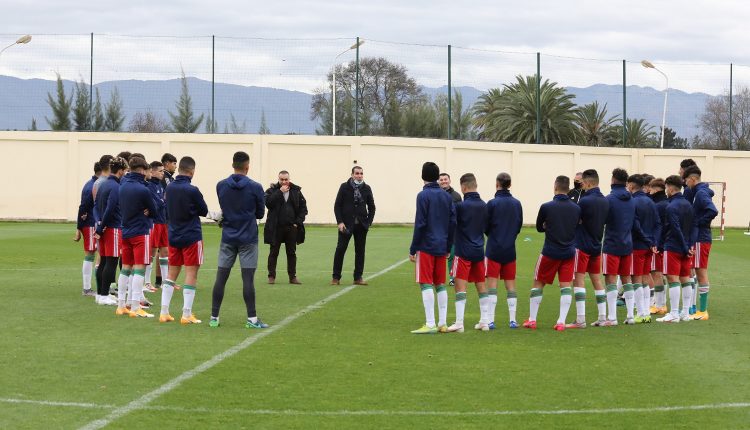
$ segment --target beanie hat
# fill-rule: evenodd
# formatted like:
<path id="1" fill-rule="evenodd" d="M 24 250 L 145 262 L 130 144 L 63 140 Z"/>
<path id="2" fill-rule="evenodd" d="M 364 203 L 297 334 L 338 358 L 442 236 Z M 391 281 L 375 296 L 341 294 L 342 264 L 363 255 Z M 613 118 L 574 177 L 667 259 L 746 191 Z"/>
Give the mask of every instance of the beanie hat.
<path id="1" fill-rule="evenodd" d="M 422 169 L 422 174 L 421 176 L 424 181 L 431 182 L 436 182 L 439 177 L 439 167 L 433 162 L 424 162 Z"/>

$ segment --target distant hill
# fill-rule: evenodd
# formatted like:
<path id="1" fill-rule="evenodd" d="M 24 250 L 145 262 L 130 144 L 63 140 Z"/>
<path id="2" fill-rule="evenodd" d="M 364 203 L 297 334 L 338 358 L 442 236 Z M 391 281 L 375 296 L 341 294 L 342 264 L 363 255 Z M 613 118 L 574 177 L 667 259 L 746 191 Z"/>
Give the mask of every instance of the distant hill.
<path id="1" fill-rule="evenodd" d="M 255 133 L 259 129 L 261 113 L 265 112 L 267 124 L 272 133 L 314 134 L 317 124 L 309 118 L 312 94 L 272 88 L 215 83 L 215 112 L 220 132 L 229 122 L 232 113 L 239 124 L 246 123 L 246 132 Z M 26 80 L 0 75 L 0 130 L 13 129 L 25 130 L 30 127 L 32 118 L 36 118 L 38 129 L 49 129 L 44 117 L 52 114 L 46 102 L 48 92 L 55 94 L 56 85 L 54 81 L 37 79 Z M 112 90 L 116 86 L 123 101 L 127 124 L 134 113 L 150 109 L 168 120 L 168 110 L 174 111 L 174 104 L 180 93 L 180 79 L 148 81 L 129 80 L 104 82 L 94 86 L 99 89 L 103 104 L 109 99 Z M 666 123 L 681 137 L 691 137 L 698 133 L 698 120 L 710 95 L 702 93 L 687 93 L 672 89 L 669 94 L 669 103 Z M 663 92 L 649 87 L 628 86 L 628 118 L 643 118 L 658 131 L 661 123 Z M 576 96 L 575 102 L 580 105 L 596 101 L 607 106 L 610 115 L 622 115 L 621 86 L 598 84 L 586 88 L 568 87 L 568 91 Z M 188 82 L 195 112 L 208 114 L 211 106 L 211 82 L 189 77 Z M 465 108 L 471 107 L 483 91 L 472 87 L 456 87 L 463 95 Z M 447 93 L 447 86 L 437 88 L 423 87 L 423 91 L 430 96 Z M 67 95 L 72 94 L 73 82 L 64 80 Z M 203 124 L 199 131 L 205 130 Z"/>

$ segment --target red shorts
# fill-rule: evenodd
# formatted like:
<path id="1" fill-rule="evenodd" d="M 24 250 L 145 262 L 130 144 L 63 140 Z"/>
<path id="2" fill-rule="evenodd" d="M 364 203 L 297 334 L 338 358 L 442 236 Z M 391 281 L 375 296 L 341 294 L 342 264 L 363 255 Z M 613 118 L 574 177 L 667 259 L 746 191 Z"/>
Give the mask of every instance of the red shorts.
<path id="1" fill-rule="evenodd" d="M 663 269 L 663 252 L 659 252 L 654 254 L 652 252 L 651 263 L 651 268 L 650 268 L 652 272 L 661 272 Z"/>
<path id="2" fill-rule="evenodd" d="M 455 255 L 453 263 L 451 275 L 453 278 L 475 283 L 485 281 L 485 265 L 483 260 L 476 262 L 469 261 Z"/>
<path id="3" fill-rule="evenodd" d="M 199 266 L 203 264 L 203 245 L 202 241 L 198 241 L 184 248 L 176 248 L 169 245 L 168 252 L 168 262 L 169 266 Z"/>
<path id="4" fill-rule="evenodd" d="M 574 260 L 574 272 L 578 273 L 601 274 L 601 255 L 592 256 L 578 249 L 576 249 Z"/>
<path id="5" fill-rule="evenodd" d="M 168 228 L 166 224 L 154 224 L 150 234 L 151 242 L 151 248 L 161 248 L 168 247 Z"/>
<path id="6" fill-rule="evenodd" d="M 602 254 L 603 270 L 604 274 L 609 275 L 631 276 L 633 273 L 633 261 L 632 254 L 625 256 L 619 256 L 608 254 Z"/>
<path id="7" fill-rule="evenodd" d="M 447 268 L 446 267 L 446 256 L 435 256 L 421 251 L 417 251 L 416 256 L 416 282 L 421 284 L 436 285 L 440 285 L 445 284 Z"/>
<path id="8" fill-rule="evenodd" d="M 96 251 L 97 247 L 97 241 L 94 236 L 96 229 L 92 226 L 90 227 L 83 227 L 81 230 L 82 236 L 83 248 L 85 252 L 92 252 Z"/>
<path id="9" fill-rule="evenodd" d="M 652 252 L 650 249 L 642 250 L 633 250 L 633 272 L 632 274 L 636 276 L 641 276 L 650 274 L 651 268 Z"/>
<path id="10" fill-rule="evenodd" d="M 121 230 L 117 228 L 111 228 L 107 227 L 104 230 L 99 240 L 99 252 L 101 257 L 120 257 L 122 242 L 121 234 Z"/>
<path id="11" fill-rule="evenodd" d="M 516 276 L 516 261 L 514 261 L 504 264 L 499 263 L 489 258 L 485 257 L 485 278 L 496 278 L 504 280 L 515 280 Z"/>
<path id="12" fill-rule="evenodd" d="M 151 243 L 149 235 L 142 235 L 124 239 L 122 240 L 122 264 L 127 266 L 142 265 L 148 265 L 151 261 Z"/>
<path id="13" fill-rule="evenodd" d="M 663 273 L 667 275 L 685 277 L 691 276 L 692 260 L 690 256 L 675 252 L 665 250 L 663 260 Z"/>
<path id="14" fill-rule="evenodd" d="M 574 265 L 575 259 L 571 258 L 566 260 L 553 259 L 543 255 L 540 255 L 537 262 L 534 279 L 542 282 L 546 284 L 553 284 L 556 274 L 558 278 L 559 283 L 567 283 L 572 282 L 574 275 Z"/>
<path id="15" fill-rule="evenodd" d="M 699 242 L 695 244 L 695 250 L 693 267 L 695 268 L 708 269 L 709 257 L 712 243 L 708 242 Z"/>

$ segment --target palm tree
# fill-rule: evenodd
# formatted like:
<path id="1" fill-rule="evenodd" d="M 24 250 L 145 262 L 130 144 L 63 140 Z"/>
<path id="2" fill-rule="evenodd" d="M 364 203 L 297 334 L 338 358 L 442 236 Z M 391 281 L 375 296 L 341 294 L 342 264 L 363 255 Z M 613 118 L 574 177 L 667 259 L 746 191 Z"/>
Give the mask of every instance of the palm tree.
<path id="1" fill-rule="evenodd" d="M 598 102 L 594 101 L 579 108 L 576 112 L 576 126 L 578 127 L 581 140 L 581 144 L 589 146 L 602 146 L 606 141 L 612 127 L 618 119 L 619 115 L 613 116 L 607 119 L 607 104 L 600 108 Z"/>
<path id="2" fill-rule="evenodd" d="M 657 134 L 654 130 L 654 126 L 649 125 L 644 119 L 626 119 L 627 140 L 623 146 L 622 137 L 622 125 L 617 125 L 610 128 L 608 135 L 607 140 L 612 146 L 635 147 L 655 147 L 658 145 L 657 138 Z"/>
<path id="3" fill-rule="evenodd" d="M 480 97 L 474 108 L 474 124 L 479 131 L 479 137 L 484 140 L 527 143 L 536 142 L 536 76 L 518 76 L 515 83 L 504 85 L 502 89 L 491 89 Z M 540 98 L 541 128 L 541 143 L 572 144 L 578 140 L 578 129 L 575 124 L 576 116 L 576 107 L 572 100 L 576 97 L 555 83 L 545 79 L 541 86 Z"/>

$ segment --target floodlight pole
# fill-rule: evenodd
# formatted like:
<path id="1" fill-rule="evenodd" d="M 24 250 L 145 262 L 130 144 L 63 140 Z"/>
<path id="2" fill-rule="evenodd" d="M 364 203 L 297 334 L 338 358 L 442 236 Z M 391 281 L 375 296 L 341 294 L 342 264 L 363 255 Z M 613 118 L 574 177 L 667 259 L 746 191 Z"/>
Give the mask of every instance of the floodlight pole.
<path id="1" fill-rule="evenodd" d="M 332 135 L 335 136 L 336 134 L 336 69 L 336 62 L 339 57 L 344 54 L 351 50 L 358 49 L 365 42 L 364 39 L 359 39 L 358 37 L 358 41 L 354 44 L 340 53 L 335 57 L 333 62 L 332 81 Z"/>
<path id="2" fill-rule="evenodd" d="M 19 44 L 26 44 L 30 42 L 33 36 L 29 35 L 24 35 L 18 39 L 13 43 L 7 46 L 0 50 L 0 57 L 4 51 L 13 46 Z"/>
<path id="3" fill-rule="evenodd" d="M 641 63 L 643 67 L 653 69 L 660 73 L 665 78 L 666 84 L 664 102 L 663 108 L 662 125 L 661 137 L 660 146 L 663 150 L 664 145 L 665 123 L 666 117 L 667 105 L 669 86 L 669 80 L 667 75 L 662 71 L 654 66 L 650 61 L 646 60 L 642 60 Z"/>

